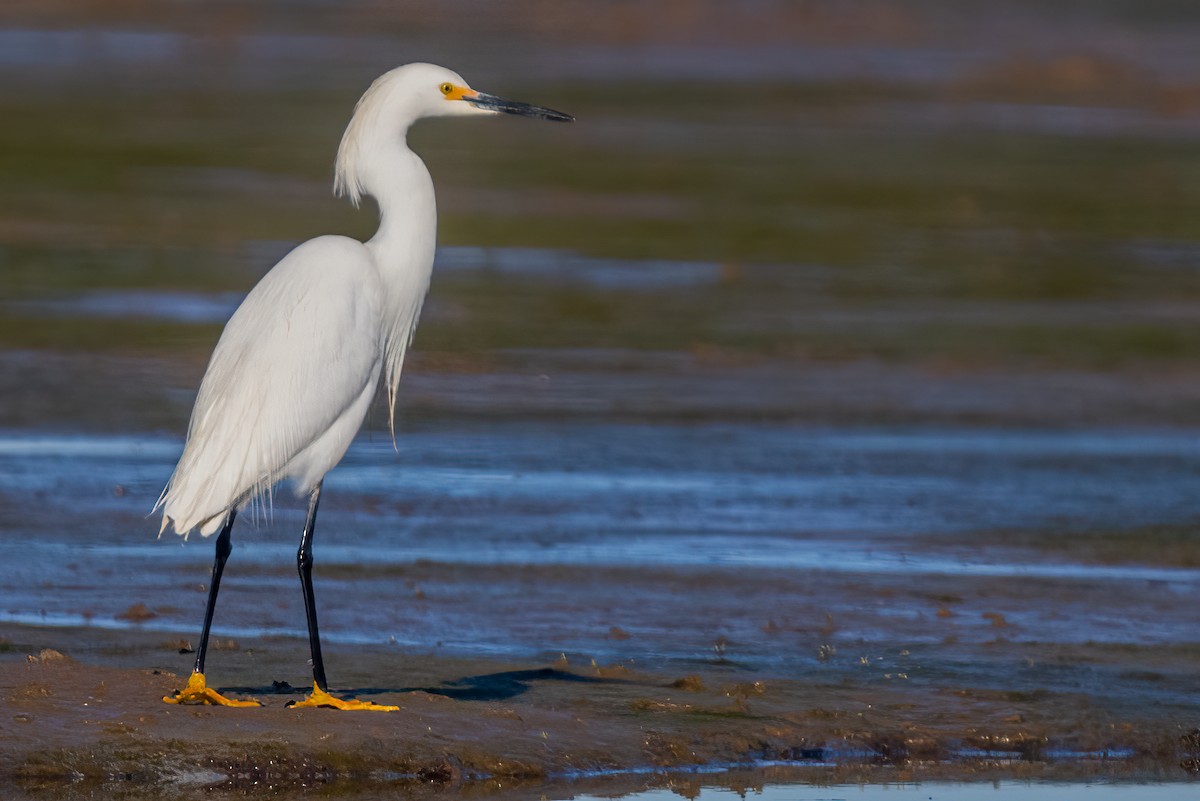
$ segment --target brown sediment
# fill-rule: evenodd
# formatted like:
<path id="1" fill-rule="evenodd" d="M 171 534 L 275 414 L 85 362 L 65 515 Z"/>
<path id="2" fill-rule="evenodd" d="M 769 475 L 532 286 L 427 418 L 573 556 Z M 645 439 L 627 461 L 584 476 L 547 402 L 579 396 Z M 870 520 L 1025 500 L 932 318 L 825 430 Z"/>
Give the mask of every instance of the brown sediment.
<path id="1" fill-rule="evenodd" d="M 269 641 L 248 643 L 217 670 L 219 689 L 260 698 L 265 708 L 168 707 L 158 699 L 183 685 L 184 677 L 136 664 L 161 651 L 161 639 L 149 633 L 14 629 L 17 638 L 92 651 L 100 640 L 122 640 L 127 652 L 117 665 L 29 656 L 11 648 L 0 663 L 0 697 L 7 702 L 1 721 L 0 782 L 6 797 L 91 797 L 101 794 L 169 791 L 176 798 L 265 787 L 286 794 L 320 786 L 341 797 L 377 790 L 484 795 L 626 790 L 681 780 L 679 774 L 701 767 L 726 770 L 721 781 L 896 781 L 945 779 L 1122 777 L 1184 779 L 1200 765 L 1200 734 L 1178 717 L 1150 709 L 1140 716 L 1126 707 L 1107 707 L 1101 697 L 1056 691 L 1000 692 L 963 687 L 845 680 L 833 683 L 738 674 L 731 682 L 729 668 L 716 662 L 682 678 L 631 668 L 613 675 L 590 665 L 539 665 L 434 656 L 408 656 L 366 647 L 354 652 L 355 674 L 405 678 L 385 687 L 344 687 L 345 692 L 402 707 L 398 713 L 365 715 L 323 709 L 293 710 L 283 705 L 299 693 L 286 682 L 270 682 L 288 656 Z"/>
<path id="2" fill-rule="evenodd" d="M 135 623 L 144 622 L 152 619 L 158 616 L 157 613 L 151 610 L 144 603 L 135 603 L 122 612 L 116 615 L 117 619 Z"/>

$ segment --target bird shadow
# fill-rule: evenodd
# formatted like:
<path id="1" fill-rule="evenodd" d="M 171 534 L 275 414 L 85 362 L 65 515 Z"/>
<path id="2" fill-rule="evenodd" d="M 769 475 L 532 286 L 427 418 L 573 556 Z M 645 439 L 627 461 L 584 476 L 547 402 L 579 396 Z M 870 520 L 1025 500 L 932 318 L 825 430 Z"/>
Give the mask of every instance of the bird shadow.
<path id="1" fill-rule="evenodd" d="M 535 683 L 549 681 L 569 683 L 594 684 L 628 683 L 623 679 L 584 676 L 554 668 L 541 668 L 497 672 L 467 677 L 443 683 L 437 686 L 416 686 L 383 688 L 371 687 L 348 689 L 337 689 L 334 693 L 355 696 L 365 696 L 419 692 L 467 701 L 502 701 L 519 696 L 530 690 Z M 276 681 L 269 687 L 225 687 L 222 691 L 252 695 L 291 695 L 308 693 L 306 688 L 294 687 L 287 682 Z"/>

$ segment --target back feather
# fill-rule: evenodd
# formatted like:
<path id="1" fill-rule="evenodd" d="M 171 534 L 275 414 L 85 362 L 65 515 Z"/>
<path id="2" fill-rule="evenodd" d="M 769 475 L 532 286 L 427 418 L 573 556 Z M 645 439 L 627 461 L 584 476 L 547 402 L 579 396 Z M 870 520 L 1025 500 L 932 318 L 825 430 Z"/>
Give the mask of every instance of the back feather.
<path id="1" fill-rule="evenodd" d="M 228 323 L 213 354 L 199 390 L 182 458 L 155 508 L 164 510 L 163 530 L 171 523 L 180 535 L 198 527 L 205 536 L 218 529 L 228 510 L 261 499 L 269 500 L 273 486 L 281 480 L 304 472 L 294 460 L 336 423 L 378 379 L 381 350 L 380 334 L 379 281 L 364 245 L 343 237 L 322 237 L 300 245 L 271 270 L 248 295 Z M 349 444 L 348 436 L 340 453 L 332 455 L 335 463 Z"/>

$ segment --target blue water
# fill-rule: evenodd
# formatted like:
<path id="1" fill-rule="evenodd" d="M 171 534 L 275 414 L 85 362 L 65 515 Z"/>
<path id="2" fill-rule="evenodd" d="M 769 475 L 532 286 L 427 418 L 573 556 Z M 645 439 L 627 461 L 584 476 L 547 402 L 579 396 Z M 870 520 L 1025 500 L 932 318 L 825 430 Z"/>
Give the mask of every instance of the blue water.
<path id="1" fill-rule="evenodd" d="M 398 452 L 383 433 L 362 437 L 327 481 L 328 497 L 371 498 L 394 506 L 414 504 L 403 520 L 411 535 L 436 526 L 439 535 L 419 546 L 428 558 L 462 558 L 444 549 L 447 533 L 469 526 L 475 548 L 502 541 L 501 549 L 471 555 L 481 561 L 631 561 L 625 545 L 635 541 L 641 549 L 633 562 L 754 560 L 744 547 L 723 556 L 712 543 L 734 538 L 888 537 L 923 533 L 1054 526 L 1077 529 L 1196 521 L 1200 511 L 1194 488 L 1200 476 L 1200 436 L 1197 432 L 832 429 L 765 425 L 688 426 L 512 423 L 402 433 Z M 183 445 L 172 437 L 12 434 L 0 435 L 0 488 L 10 497 L 29 495 L 135 515 L 148 514 Z M 705 554 L 679 553 L 676 539 L 655 550 L 654 541 L 693 536 Z M 393 533 L 369 544 L 386 560 L 398 546 Z M 806 559 L 783 553 L 789 565 L 804 566 Z M 135 532 L 109 544 L 126 547 Z M 546 556 L 546 546 L 564 548 L 558 556 Z M 395 516 L 387 509 L 356 514 Z M 611 540 L 623 543 L 618 551 L 608 551 Z"/>
<path id="2" fill-rule="evenodd" d="M 1003 547 L 1005 530 L 1088 531 L 1139 525 L 1195 522 L 1200 517 L 1198 433 L 1188 431 L 813 428 L 783 425 L 686 426 L 571 423 L 479 423 L 463 427 L 431 427 L 402 431 L 396 451 L 386 434 L 365 434 L 327 479 L 316 548 L 324 633 L 329 642 L 376 643 L 524 656 L 569 649 L 604 658 L 711 659 L 714 637 L 736 640 L 740 656 L 782 666 L 813 662 L 813 649 L 783 649 L 761 629 L 770 620 L 786 621 L 819 602 L 820 614 L 860 619 L 863 587 L 893 598 L 915 593 L 916 601 L 872 604 L 871 616 L 838 633 L 867 642 L 939 643 L 944 633 L 925 622 L 924 586 L 968 597 L 979 580 L 1012 580 L 1018 600 L 963 611 L 967 621 L 998 608 L 1017 626 L 1006 637 L 1047 642 L 1158 643 L 1193 639 L 1187 621 L 1163 612 L 1200 592 L 1200 571 L 1160 565 L 1096 565 Z M 7 557 L 0 565 L 0 621 L 47 625 L 135 626 L 189 635 L 200 617 L 212 542 L 157 535 L 158 520 L 148 514 L 183 445 L 169 436 L 9 433 L 0 435 L 0 504 Z M 293 563 L 304 506 L 283 489 L 270 506 L 241 515 L 217 623 L 220 636 L 304 635 Z M 118 615 L 136 601 L 158 612 L 152 620 L 133 624 Z M 955 637 L 984 642 L 996 635 L 986 620 Z M 1053 600 L 1021 607 L 1018 599 L 1054 590 Z M 606 638 L 613 624 L 633 634 L 627 642 Z M 1123 608 L 1107 609 L 1096 598 L 1126 597 Z M 696 595 L 705 585 L 729 587 L 726 591 Z"/>

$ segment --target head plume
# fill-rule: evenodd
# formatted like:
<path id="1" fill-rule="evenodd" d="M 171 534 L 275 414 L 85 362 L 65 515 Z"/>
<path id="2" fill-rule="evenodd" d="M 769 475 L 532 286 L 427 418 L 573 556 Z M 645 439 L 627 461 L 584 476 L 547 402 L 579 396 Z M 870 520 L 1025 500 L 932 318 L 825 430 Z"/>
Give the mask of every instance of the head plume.
<path id="1" fill-rule="evenodd" d="M 355 207 L 359 207 L 362 197 L 366 192 L 362 175 L 362 162 L 369 144 L 367 140 L 368 132 L 377 125 L 386 99 L 388 80 L 391 73 L 387 73 L 374 81 L 356 104 L 351 120 L 344 133 L 340 143 L 335 164 L 334 193 L 338 196 L 346 196 Z"/>
<path id="2" fill-rule="evenodd" d="M 442 87 L 455 86 L 467 91 L 462 77 L 446 68 L 424 63 L 413 63 L 393 69 L 375 80 L 356 104 L 351 120 L 341 140 L 336 161 L 334 187 L 335 194 L 347 196 L 356 207 L 364 194 L 371 194 L 372 170 L 398 143 L 402 143 L 408 128 L 416 120 L 428 117 L 487 113 L 466 102 L 450 102 Z"/>

